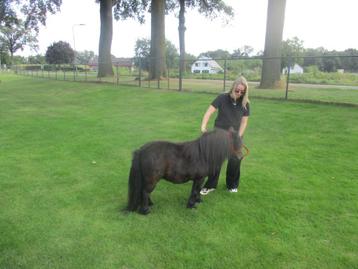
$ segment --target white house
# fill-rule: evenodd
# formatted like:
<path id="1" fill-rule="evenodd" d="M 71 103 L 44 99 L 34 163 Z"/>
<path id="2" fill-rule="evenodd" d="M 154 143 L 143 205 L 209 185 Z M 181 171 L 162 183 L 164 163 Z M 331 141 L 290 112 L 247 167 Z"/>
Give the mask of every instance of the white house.
<path id="1" fill-rule="evenodd" d="M 192 73 L 204 73 L 215 74 L 221 72 L 219 71 L 223 71 L 223 69 L 216 61 L 209 57 L 204 56 L 200 56 L 192 65 L 191 70 Z"/>
<path id="2" fill-rule="evenodd" d="M 296 63 L 295 63 L 293 67 L 291 66 L 290 70 L 290 74 L 303 74 L 304 71 L 302 67 Z M 288 70 L 288 69 L 286 66 L 284 69 L 283 67 L 282 74 L 287 74 Z"/>

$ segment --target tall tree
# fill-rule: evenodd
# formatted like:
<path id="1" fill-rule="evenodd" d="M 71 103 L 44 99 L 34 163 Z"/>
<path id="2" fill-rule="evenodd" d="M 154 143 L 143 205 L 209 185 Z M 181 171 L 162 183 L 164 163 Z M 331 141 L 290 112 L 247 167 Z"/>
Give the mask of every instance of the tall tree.
<path id="1" fill-rule="evenodd" d="M 185 17 L 186 7 L 193 8 L 197 7 L 200 13 L 202 13 L 207 17 L 215 18 L 220 13 L 228 16 L 229 19 L 233 17 L 233 8 L 227 5 L 221 0 L 179 0 L 179 25 L 178 29 L 179 33 L 179 48 L 180 54 L 179 77 L 179 89 L 182 89 L 182 82 L 181 78 L 185 70 L 185 33 L 186 29 L 185 22 Z M 176 5 L 171 1 L 169 1 L 169 7 L 173 8 Z"/>
<path id="2" fill-rule="evenodd" d="M 10 57 L 4 44 L 3 45 L 1 41 L 0 42 L 0 70 L 5 63 L 7 65 L 11 63 Z"/>
<path id="3" fill-rule="evenodd" d="M 2 46 L 4 50 L 4 46 L 10 51 L 11 57 L 10 63 L 13 62 L 14 58 L 13 54 L 18 50 L 23 48 L 26 44 L 35 47 L 37 42 L 36 37 L 39 31 L 39 24 L 45 25 L 48 13 L 54 14 L 59 11 L 63 0 L 10 0 L 0 0 L 0 25 L 2 28 L 2 39 L 8 40 Z M 20 36 L 19 33 L 23 33 Z"/>
<path id="4" fill-rule="evenodd" d="M 268 0 L 267 16 L 266 33 L 264 55 L 263 65 L 261 77 L 260 88 L 274 88 L 276 84 L 280 81 L 281 67 L 281 45 L 283 32 L 285 12 L 286 0 Z"/>
<path id="5" fill-rule="evenodd" d="M 111 50 L 113 30 L 113 21 L 112 17 L 113 17 L 112 13 L 113 1 L 111 0 L 100 0 L 100 22 L 101 26 L 100 31 L 99 50 L 98 65 L 98 77 L 112 76 L 114 75 L 112 65 L 111 54 Z"/>
<path id="6" fill-rule="evenodd" d="M 185 24 L 185 0 L 179 0 L 179 25 L 178 29 L 179 35 L 179 51 L 180 55 L 179 72 L 179 90 L 183 89 L 182 88 L 182 80 L 183 74 L 185 71 L 185 33 L 186 29 Z"/>
<path id="7" fill-rule="evenodd" d="M 152 0 L 151 3 L 151 50 L 150 55 L 151 59 L 150 66 L 149 79 L 159 79 L 166 74 L 165 48 L 165 0 Z"/>
<path id="8" fill-rule="evenodd" d="M 145 22 L 144 21 L 144 13 L 147 9 L 148 3 L 149 0 L 96 0 L 100 5 L 100 15 L 101 27 L 100 31 L 99 52 L 99 62 L 98 77 L 113 76 L 113 72 L 111 58 L 111 49 L 113 30 L 113 13 L 116 20 L 122 19 L 135 18 L 141 23 Z"/>
<path id="9" fill-rule="evenodd" d="M 29 30 L 25 27 L 23 22 L 20 19 L 17 23 L 11 26 L 0 26 L 0 43 L 5 49 L 9 51 L 10 55 L 10 64 L 13 60 L 14 53 L 19 50 L 23 50 L 25 46 L 29 46 L 33 49 L 37 49 L 37 39 L 35 34 L 33 31 Z"/>

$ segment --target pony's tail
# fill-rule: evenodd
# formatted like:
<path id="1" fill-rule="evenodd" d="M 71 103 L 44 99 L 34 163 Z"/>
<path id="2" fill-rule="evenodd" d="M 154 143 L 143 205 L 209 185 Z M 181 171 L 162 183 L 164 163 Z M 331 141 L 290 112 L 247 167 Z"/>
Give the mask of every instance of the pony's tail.
<path id="1" fill-rule="evenodd" d="M 139 150 L 138 150 L 134 152 L 132 161 L 132 165 L 130 171 L 128 186 L 128 201 L 127 210 L 130 211 L 136 211 L 141 203 L 143 180 L 141 169 L 140 160 L 140 154 Z"/>

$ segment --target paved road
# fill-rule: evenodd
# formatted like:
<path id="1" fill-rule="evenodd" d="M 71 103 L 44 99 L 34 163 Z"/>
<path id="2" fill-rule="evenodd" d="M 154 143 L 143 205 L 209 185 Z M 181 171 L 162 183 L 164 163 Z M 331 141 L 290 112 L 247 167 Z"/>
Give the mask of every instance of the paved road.
<path id="1" fill-rule="evenodd" d="M 354 90 L 358 90 L 358 86 L 337 85 L 331 85 L 313 84 L 308 84 L 294 83 L 290 83 L 289 85 L 290 87 L 305 88 L 314 88 L 329 89 L 333 89 L 331 88 L 338 89 L 345 89 Z M 259 82 L 253 82 L 249 84 L 258 85 L 259 85 Z"/>

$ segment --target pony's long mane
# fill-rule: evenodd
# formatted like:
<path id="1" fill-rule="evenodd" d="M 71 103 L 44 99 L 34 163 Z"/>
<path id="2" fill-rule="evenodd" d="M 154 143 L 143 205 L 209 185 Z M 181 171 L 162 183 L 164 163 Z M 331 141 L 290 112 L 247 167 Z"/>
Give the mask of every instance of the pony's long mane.
<path id="1" fill-rule="evenodd" d="M 230 134 L 228 131 L 221 129 L 216 129 L 212 131 L 205 133 L 200 137 L 193 141 L 183 143 L 184 150 L 184 155 L 191 160 L 196 163 L 204 162 L 207 165 L 209 174 L 218 170 L 221 166 L 224 160 L 228 157 L 230 153 L 230 149 L 232 141 L 230 141 Z"/>

